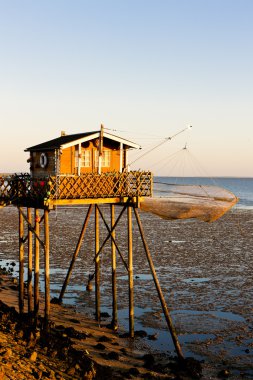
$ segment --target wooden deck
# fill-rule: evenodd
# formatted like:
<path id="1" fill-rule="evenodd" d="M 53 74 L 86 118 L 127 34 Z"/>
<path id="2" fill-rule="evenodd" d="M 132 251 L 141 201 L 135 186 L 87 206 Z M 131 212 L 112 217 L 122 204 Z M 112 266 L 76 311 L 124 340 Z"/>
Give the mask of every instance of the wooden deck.
<path id="1" fill-rule="evenodd" d="M 97 203 L 125 203 L 130 200 L 137 203 L 139 198 L 152 196 L 152 186 L 153 180 L 151 172 L 139 171 L 131 171 L 122 173 L 114 172 L 98 174 L 94 173 L 88 173 L 80 176 L 70 175 L 51 176 L 40 178 L 32 177 L 28 174 L 21 174 L 5 176 L 0 177 L 0 206 L 4 206 L 10 204 L 20 206 L 42 208 L 52 208 L 57 205 L 75 205 Z"/>

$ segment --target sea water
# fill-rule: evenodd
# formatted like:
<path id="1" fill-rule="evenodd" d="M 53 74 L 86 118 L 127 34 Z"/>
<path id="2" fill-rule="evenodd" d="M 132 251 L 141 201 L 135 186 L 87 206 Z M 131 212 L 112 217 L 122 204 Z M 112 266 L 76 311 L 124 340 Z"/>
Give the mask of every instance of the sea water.
<path id="1" fill-rule="evenodd" d="M 253 178 L 243 178 L 217 177 L 213 178 L 203 177 L 154 177 L 154 195 L 158 196 L 163 194 L 156 191 L 158 184 L 162 183 L 166 184 L 189 185 L 209 185 L 218 186 L 226 189 L 232 192 L 235 196 L 239 198 L 239 201 L 236 206 L 238 208 L 253 209 Z"/>

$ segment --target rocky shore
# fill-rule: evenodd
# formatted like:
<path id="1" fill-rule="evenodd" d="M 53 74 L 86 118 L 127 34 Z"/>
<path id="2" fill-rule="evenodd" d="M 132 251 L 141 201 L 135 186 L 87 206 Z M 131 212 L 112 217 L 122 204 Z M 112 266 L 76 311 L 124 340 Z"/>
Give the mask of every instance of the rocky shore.
<path id="1" fill-rule="evenodd" d="M 92 321 L 84 320 L 82 316 L 69 311 L 58 305 L 52 305 L 53 311 L 49 327 L 45 330 L 43 318 L 39 317 L 36 327 L 26 312 L 22 317 L 17 311 L 18 293 L 18 287 L 11 277 L 4 272 L 0 276 L 1 287 L 0 292 L 0 298 L 10 302 L 0 301 L 0 380 L 11 379 L 27 380 L 32 379 L 70 379 L 81 379 L 86 380 L 99 379 L 196 379 L 201 377 L 201 364 L 196 360 L 189 358 L 180 364 L 175 357 L 155 356 L 143 350 L 133 350 L 129 348 L 129 342 L 125 344 L 128 338 L 120 338 L 107 328 L 99 326 L 94 329 L 95 323 Z M 142 335 L 137 333 L 137 338 Z"/>

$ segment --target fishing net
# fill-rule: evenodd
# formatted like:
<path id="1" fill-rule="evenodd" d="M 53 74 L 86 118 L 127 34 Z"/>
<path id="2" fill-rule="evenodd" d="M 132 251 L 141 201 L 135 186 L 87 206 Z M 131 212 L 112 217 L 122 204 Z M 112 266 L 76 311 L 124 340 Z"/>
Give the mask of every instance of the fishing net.
<path id="1" fill-rule="evenodd" d="M 197 218 L 206 222 L 211 222 L 216 220 L 226 213 L 230 208 L 238 202 L 238 198 L 231 192 L 221 187 L 208 185 L 186 185 L 166 184 L 166 186 L 162 185 L 156 187 L 156 194 L 161 195 L 148 198 L 144 198 L 140 205 L 140 208 L 145 211 L 150 212 L 168 220 Z"/>

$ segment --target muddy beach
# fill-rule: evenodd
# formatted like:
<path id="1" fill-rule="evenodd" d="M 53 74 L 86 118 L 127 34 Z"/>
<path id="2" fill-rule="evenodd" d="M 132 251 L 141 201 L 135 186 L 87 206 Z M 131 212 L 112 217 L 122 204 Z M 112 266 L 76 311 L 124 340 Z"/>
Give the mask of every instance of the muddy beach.
<path id="1" fill-rule="evenodd" d="M 146 236 L 162 289 L 171 312 L 185 356 L 191 356 L 203 362 L 203 378 L 214 379 L 220 376 L 236 379 L 242 378 L 253 379 L 253 293 L 252 276 L 253 258 L 252 211 L 235 208 L 219 220 L 210 224 L 194 220 L 173 221 L 169 222 L 147 213 L 140 213 Z M 126 349 L 132 350 L 145 348 L 145 352 L 151 352 L 161 356 L 174 356 L 175 352 L 164 320 L 159 301 L 145 256 L 137 226 L 134 224 L 134 243 L 135 330 L 145 330 L 146 336 L 130 344 Z M 58 297 L 86 214 L 86 208 L 60 208 L 50 213 L 51 239 L 51 297 Z M 65 307 L 70 306 L 72 310 L 77 311 L 93 319 L 95 307 L 94 290 L 87 293 L 86 288 L 89 275 L 94 274 L 94 221 L 92 217 L 63 302 Z M 0 210 L 0 264 L 8 269 L 11 262 L 18 260 L 18 213 L 14 207 L 8 207 Z M 128 299 L 127 274 L 119 256 L 117 262 L 117 273 L 119 324 L 118 335 L 128 330 Z M 108 243 L 103 251 L 101 258 L 102 266 L 102 285 L 101 304 L 105 317 L 103 323 L 108 324 L 111 319 L 111 280 L 110 247 Z M 116 231 L 116 239 L 127 260 L 126 219 L 123 219 Z M 101 241 L 108 235 L 101 221 Z M 109 208 L 103 207 L 105 216 L 109 222 Z M 11 268 L 15 277 L 17 266 Z"/>

